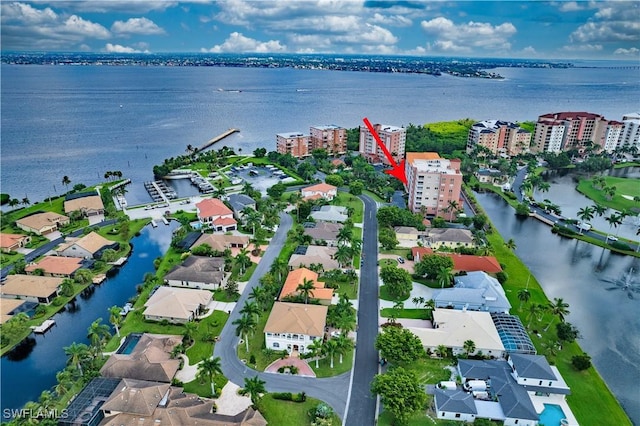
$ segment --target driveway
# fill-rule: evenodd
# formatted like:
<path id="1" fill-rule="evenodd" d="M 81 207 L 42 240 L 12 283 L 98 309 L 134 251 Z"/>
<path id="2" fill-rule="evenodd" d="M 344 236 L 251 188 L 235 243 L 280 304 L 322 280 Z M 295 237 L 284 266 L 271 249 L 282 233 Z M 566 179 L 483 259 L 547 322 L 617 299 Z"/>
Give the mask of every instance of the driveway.
<path id="1" fill-rule="evenodd" d="M 271 373 L 280 374 L 284 374 L 277 371 L 282 367 L 294 366 L 298 368 L 298 372 L 297 375 L 308 377 L 316 377 L 315 373 L 305 360 L 303 360 L 297 357 L 288 357 L 290 358 L 280 359 L 275 361 L 266 368 L 265 371 Z"/>

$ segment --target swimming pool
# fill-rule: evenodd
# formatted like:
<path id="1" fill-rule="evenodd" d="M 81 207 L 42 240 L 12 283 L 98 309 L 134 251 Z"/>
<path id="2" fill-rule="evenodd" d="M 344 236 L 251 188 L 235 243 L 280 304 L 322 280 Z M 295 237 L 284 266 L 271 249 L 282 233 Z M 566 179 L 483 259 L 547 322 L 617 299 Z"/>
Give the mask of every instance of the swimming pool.
<path id="1" fill-rule="evenodd" d="M 539 426 L 562 426 L 561 420 L 566 418 L 565 414 L 560 406 L 555 404 L 543 404 L 545 408 L 540 415 L 539 420 Z"/>
<path id="2" fill-rule="evenodd" d="M 126 337 L 124 342 L 121 346 L 116 353 L 119 354 L 131 354 L 135 346 L 136 346 L 142 335 L 138 333 L 132 333 Z"/>

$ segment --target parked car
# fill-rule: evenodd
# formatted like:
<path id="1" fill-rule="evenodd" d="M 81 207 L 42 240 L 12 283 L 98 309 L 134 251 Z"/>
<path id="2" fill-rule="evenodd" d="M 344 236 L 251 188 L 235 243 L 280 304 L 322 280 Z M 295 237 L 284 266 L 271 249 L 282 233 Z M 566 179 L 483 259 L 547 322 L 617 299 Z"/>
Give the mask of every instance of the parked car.
<path id="1" fill-rule="evenodd" d="M 607 235 L 606 239 L 612 241 L 618 241 L 618 238 L 616 236 L 612 235 Z"/>
<path id="2" fill-rule="evenodd" d="M 400 264 L 404 264 L 405 263 L 405 259 L 402 257 L 398 257 L 397 260 Z"/>

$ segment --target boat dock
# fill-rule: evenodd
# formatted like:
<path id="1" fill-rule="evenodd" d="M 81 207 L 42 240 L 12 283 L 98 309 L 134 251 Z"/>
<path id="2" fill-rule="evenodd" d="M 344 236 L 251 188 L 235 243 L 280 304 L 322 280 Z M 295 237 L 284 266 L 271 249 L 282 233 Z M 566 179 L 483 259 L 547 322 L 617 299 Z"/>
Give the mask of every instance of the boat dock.
<path id="1" fill-rule="evenodd" d="M 204 144 L 199 148 L 198 147 L 198 151 L 202 151 L 208 148 L 212 145 L 221 140 L 237 132 L 240 132 L 240 129 L 236 128 L 230 128 L 225 132 L 213 138 Z"/>
<path id="2" fill-rule="evenodd" d="M 162 216 L 162 218 L 161 218 L 163 222 L 165 225 L 169 225 L 169 222 L 166 217 Z"/>
<path id="3" fill-rule="evenodd" d="M 149 181 L 144 183 L 145 188 L 151 197 L 155 202 L 162 202 L 169 203 L 169 200 L 177 198 L 177 193 L 173 190 L 168 187 L 163 181 Z"/>
<path id="4" fill-rule="evenodd" d="M 151 223 L 152 227 L 155 228 L 158 226 L 154 219 L 152 219 L 150 223 Z"/>
<path id="5" fill-rule="evenodd" d="M 43 334 L 55 324 L 55 321 L 51 319 L 47 320 L 46 320 L 39 326 L 30 326 L 33 331 L 33 332 L 39 334 Z"/>

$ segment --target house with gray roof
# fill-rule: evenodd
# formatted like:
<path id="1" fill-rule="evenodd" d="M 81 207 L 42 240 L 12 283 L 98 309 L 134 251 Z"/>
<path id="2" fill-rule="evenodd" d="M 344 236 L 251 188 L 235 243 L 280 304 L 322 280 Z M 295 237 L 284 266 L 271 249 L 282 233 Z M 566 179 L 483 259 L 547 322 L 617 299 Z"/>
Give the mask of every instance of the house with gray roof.
<path id="1" fill-rule="evenodd" d="M 478 311 L 484 311 L 492 313 L 508 313 L 511 308 L 510 304 L 499 281 L 482 271 L 469 272 L 466 276 L 459 276 L 455 277 L 455 284 L 453 288 L 442 289 L 434 291 L 433 298 L 437 307 L 442 308 L 451 308 L 460 310 L 464 309 Z"/>
<path id="2" fill-rule="evenodd" d="M 427 231 L 425 239 L 428 246 L 433 249 L 436 250 L 442 246 L 453 249 L 461 247 L 474 247 L 473 234 L 468 229 L 446 228 L 432 228 Z"/>
<path id="3" fill-rule="evenodd" d="M 523 387 L 528 391 L 532 392 L 552 394 L 569 394 L 570 390 L 557 368 L 550 365 L 544 356 L 527 354 L 514 353 L 509 356 L 508 362 L 512 370 L 512 375 L 519 385 Z"/>
<path id="4" fill-rule="evenodd" d="M 315 244 L 323 242 L 330 246 L 337 246 L 337 236 L 340 230 L 344 226 L 341 224 L 321 221 L 314 223 L 305 223 L 304 234 L 311 236 Z"/>
<path id="5" fill-rule="evenodd" d="M 436 389 L 434 395 L 434 401 L 436 414 L 439 419 L 447 419 L 460 421 L 464 421 L 470 423 L 474 422 L 478 412 L 475 405 L 474 399 L 471 393 L 465 392 L 459 389 L 453 390 Z"/>
<path id="6" fill-rule="evenodd" d="M 225 261 L 223 257 L 212 257 L 191 255 L 184 260 L 181 264 L 174 267 L 165 275 L 164 280 L 169 286 L 186 288 L 216 290 L 225 284 L 226 275 L 224 271 Z"/>
<path id="7" fill-rule="evenodd" d="M 228 195 L 228 203 L 232 208 L 234 217 L 239 220 L 243 217 L 242 211 L 247 207 L 256 210 L 256 204 L 255 200 L 245 194 L 236 193 Z"/>
<path id="8" fill-rule="evenodd" d="M 324 205 L 313 209 L 310 215 L 313 219 L 317 221 L 321 221 L 337 223 L 343 223 L 348 219 L 347 208 L 342 206 Z"/>

